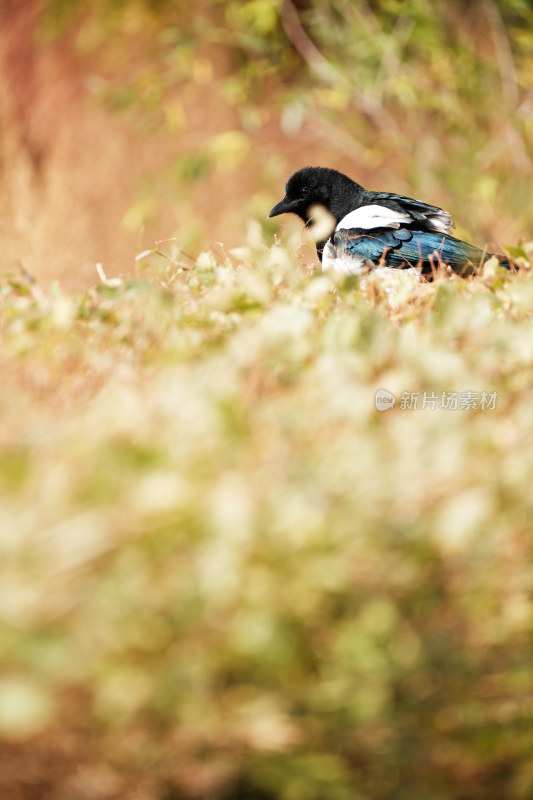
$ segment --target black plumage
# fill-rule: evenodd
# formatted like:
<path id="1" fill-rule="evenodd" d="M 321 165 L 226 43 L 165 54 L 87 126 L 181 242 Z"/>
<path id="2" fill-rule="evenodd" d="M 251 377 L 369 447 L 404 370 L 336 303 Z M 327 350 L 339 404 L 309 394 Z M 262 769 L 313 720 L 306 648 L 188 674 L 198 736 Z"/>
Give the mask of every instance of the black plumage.
<path id="1" fill-rule="evenodd" d="M 305 167 L 292 175 L 286 186 L 286 196 L 270 211 L 270 217 L 285 213 L 295 213 L 308 225 L 311 220 L 313 207 L 319 205 L 327 209 L 334 219 L 330 237 L 317 243 L 317 252 L 324 269 L 332 268 L 351 275 L 378 266 L 398 268 L 418 267 L 423 273 L 430 273 L 441 263 L 447 264 L 455 271 L 461 273 L 472 272 L 493 255 L 450 235 L 450 230 L 454 226 L 449 213 L 435 206 L 404 196 L 391 193 L 370 191 L 336 170 L 319 167 Z M 513 266 L 505 256 L 497 256 L 501 265 L 507 268 Z"/>

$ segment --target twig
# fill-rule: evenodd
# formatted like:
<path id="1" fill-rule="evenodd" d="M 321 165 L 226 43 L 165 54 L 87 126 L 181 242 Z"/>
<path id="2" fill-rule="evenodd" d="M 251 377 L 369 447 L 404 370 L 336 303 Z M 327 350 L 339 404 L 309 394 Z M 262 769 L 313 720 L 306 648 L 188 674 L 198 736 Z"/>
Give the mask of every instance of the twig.
<path id="1" fill-rule="evenodd" d="M 104 270 L 103 266 L 100 262 L 96 262 L 96 270 L 100 279 L 101 283 L 107 283 L 108 280 Z"/>

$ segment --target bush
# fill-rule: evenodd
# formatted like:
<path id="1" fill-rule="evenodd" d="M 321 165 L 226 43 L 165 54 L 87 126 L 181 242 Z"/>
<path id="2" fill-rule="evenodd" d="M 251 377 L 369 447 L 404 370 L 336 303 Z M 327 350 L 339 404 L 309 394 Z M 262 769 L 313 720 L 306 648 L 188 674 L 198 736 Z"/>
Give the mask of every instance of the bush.
<path id="1" fill-rule="evenodd" d="M 1 395 L 0 528 L 2 532 L 0 727 L 6 754 L 0 785 L 5 796 L 28 798 L 282 798 L 286 800 L 477 799 L 530 796 L 533 786 L 531 766 L 531 491 L 532 278 L 527 268 L 515 277 L 490 265 L 475 279 L 440 276 L 432 284 L 413 284 L 408 275 L 371 276 L 363 287 L 304 271 L 283 247 L 266 248 L 253 231 L 248 246 L 220 261 L 205 253 L 195 265 L 146 253 L 146 279 L 106 281 L 80 297 L 10 279 L 2 287 L 3 370 L 12 390 Z M 393 409 L 377 412 L 374 395 L 385 388 L 398 398 Z M 418 392 L 418 409 L 407 410 L 404 395 Z M 439 408 L 455 391 L 459 408 Z"/>

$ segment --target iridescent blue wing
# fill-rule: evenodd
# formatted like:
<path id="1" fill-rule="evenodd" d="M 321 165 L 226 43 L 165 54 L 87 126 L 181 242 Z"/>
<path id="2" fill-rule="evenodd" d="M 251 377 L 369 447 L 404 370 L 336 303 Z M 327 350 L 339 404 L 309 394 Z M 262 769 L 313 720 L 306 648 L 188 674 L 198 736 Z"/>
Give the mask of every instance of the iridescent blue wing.
<path id="1" fill-rule="evenodd" d="M 469 244 L 448 235 L 434 231 L 417 231 L 402 227 L 398 229 L 378 228 L 371 231 L 358 229 L 347 230 L 342 229 L 335 232 L 324 249 L 323 265 L 325 269 L 332 267 L 342 272 L 359 272 L 367 265 L 371 267 L 384 266 L 396 268 L 405 268 L 418 267 L 424 272 L 430 272 L 442 263 L 447 264 L 455 271 L 461 273 L 470 271 L 482 264 L 488 254 Z"/>

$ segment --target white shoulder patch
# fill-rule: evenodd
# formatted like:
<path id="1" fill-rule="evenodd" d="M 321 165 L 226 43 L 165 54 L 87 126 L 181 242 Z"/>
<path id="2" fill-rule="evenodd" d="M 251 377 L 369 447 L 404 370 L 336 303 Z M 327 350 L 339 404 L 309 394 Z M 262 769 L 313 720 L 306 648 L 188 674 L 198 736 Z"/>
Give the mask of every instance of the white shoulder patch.
<path id="1" fill-rule="evenodd" d="M 403 224 L 410 222 L 412 218 L 409 213 L 399 212 L 377 204 L 363 206 L 347 214 L 338 224 L 336 230 L 347 229 L 371 229 L 381 227 L 398 228 Z"/>
<path id="2" fill-rule="evenodd" d="M 397 229 L 402 225 L 413 222 L 413 218 L 409 212 L 395 211 L 379 204 L 374 204 L 361 207 L 349 213 L 338 224 L 335 230 L 348 229 L 360 229 L 367 230 L 379 227 L 385 227 Z M 446 234 L 455 226 L 449 213 L 437 208 L 425 211 L 419 211 L 426 219 L 430 227 L 439 232 Z"/>

